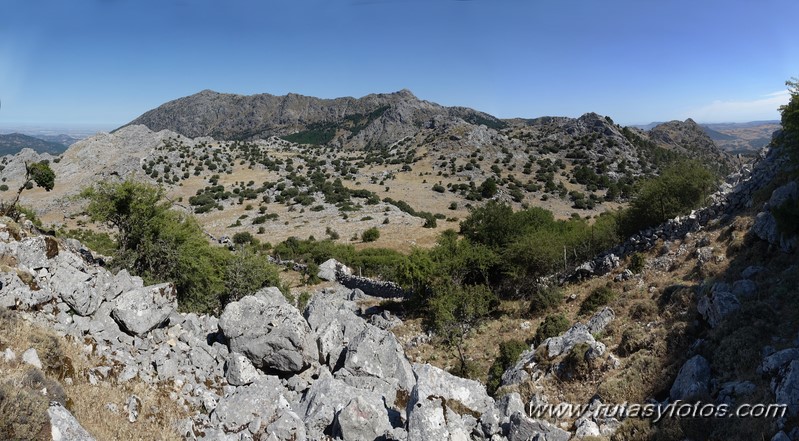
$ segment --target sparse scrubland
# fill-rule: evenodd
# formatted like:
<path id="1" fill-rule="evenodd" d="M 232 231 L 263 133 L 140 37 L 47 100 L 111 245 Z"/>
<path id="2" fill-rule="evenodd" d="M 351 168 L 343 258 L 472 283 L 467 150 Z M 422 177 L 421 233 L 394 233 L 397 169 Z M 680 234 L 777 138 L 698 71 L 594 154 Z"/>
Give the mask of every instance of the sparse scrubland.
<path id="1" fill-rule="evenodd" d="M 789 403 L 788 418 L 668 418 L 658 423 L 639 418 L 538 420 L 504 414 L 506 427 L 492 426 L 487 411 L 464 400 L 442 399 L 441 413 L 475 420 L 468 433 L 475 439 L 506 439 L 519 424 L 538 424 L 552 433 L 594 440 L 767 440 L 780 431 L 795 438 L 799 397 L 792 388 L 799 388 L 799 301 L 796 250 L 799 198 L 795 189 L 799 159 L 799 84 L 790 81 L 791 101 L 782 108 L 782 130 L 771 143 L 771 151 L 747 176 L 715 194 L 733 162 L 713 161 L 721 153 L 673 141 L 700 139 L 685 122 L 645 133 L 590 113 L 580 123 L 602 130 L 562 134 L 571 119 L 557 118 L 506 122 L 478 112 L 447 110 L 452 126 L 405 130 L 401 138 L 365 140 L 377 123 L 389 121 L 399 95 L 377 108 L 361 108 L 338 122 L 312 122 L 300 131 L 271 133 L 270 149 L 252 139 L 265 128 L 222 127 L 229 141 L 167 136 L 140 165 L 145 178 L 108 180 L 85 187 L 78 197 L 82 212 L 60 226 L 57 236 L 82 240 L 114 272 L 125 269 L 148 285 L 173 282 L 180 313 L 224 315 L 219 331 L 207 334 L 209 346 L 234 348 L 236 337 L 229 322 L 244 308 L 260 311 L 299 333 L 270 346 L 311 340 L 314 353 L 283 357 L 277 365 L 244 351 L 261 372 L 280 377 L 304 407 L 316 396 L 308 391 L 333 378 L 357 389 L 368 377 L 370 393 L 382 392 L 384 378 L 358 363 L 359 354 L 397 347 L 402 358 L 391 361 L 393 395 L 382 398 L 392 417 L 392 436 L 411 435 L 416 386 L 402 384 L 426 368 L 402 366 L 427 362 L 454 375 L 480 381 L 496 402 L 645 403 L 679 399 L 718 403 Z M 160 385 L 132 383 L 101 389 L 83 380 L 94 361 L 75 344 L 40 330 L 0 309 L 0 349 L 36 347 L 45 366 L 43 372 L 15 362 L 0 365 L 7 381 L 0 385 L 0 436 L 36 438 L 46 429 L 47 404 L 35 391 L 44 387 L 98 438 L 173 439 L 170 422 L 196 410 L 171 404 Z M 363 276 L 397 283 L 408 295 L 405 299 L 336 298 L 336 282 L 319 269 L 332 258 Z M 99 393 L 104 403 L 136 392 L 145 408 L 135 436 L 126 424 L 90 417 Z M 33 181 L 50 191 L 63 160 L 39 181 L 37 165 L 29 169 L 18 195 Z M 16 268 L 13 258 L 4 258 L 1 268 L 32 288 L 43 275 Z M 345 432 L 346 413 L 340 409 L 324 426 L 306 426 L 339 437 Z M 344 305 L 360 299 L 358 307 L 326 313 L 325 295 Z M 323 322 L 338 314 L 362 315 L 371 322 Z M 421 246 L 394 239 L 421 232 L 430 239 Z M 602 273 L 589 264 L 599 255 L 611 263 Z M 480 148 L 463 150 L 464 141 L 480 138 Z M 208 231 L 230 237 L 223 247 Z M 15 201 L 2 209 L 24 214 Z M 197 416 L 192 424 L 208 426 L 215 423 Z M 265 428 L 259 422 L 251 432 L 266 435 Z M 299 418 L 313 418 L 310 406 Z M 426 405 L 441 399 L 431 392 Z"/>

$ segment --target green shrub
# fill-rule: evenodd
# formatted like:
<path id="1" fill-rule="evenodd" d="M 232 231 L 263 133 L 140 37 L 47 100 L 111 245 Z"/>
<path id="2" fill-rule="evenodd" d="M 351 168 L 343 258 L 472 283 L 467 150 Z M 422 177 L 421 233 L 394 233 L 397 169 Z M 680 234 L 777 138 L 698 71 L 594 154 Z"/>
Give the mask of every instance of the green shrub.
<path id="1" fill-rule="evenodd" d="M 554 315 L 548 315 L 538 326 L 534 339 L 534 345 L 537 346 L 544 342 L 548 338 L 558 336 L 570 328 L 570 322 L 563 314 L 556 314 Z"/>
<path id="2" fill-rule="evenodd" d="M 9 189 L 8 185 L 4 184 L 0 184 L 0 191 L 4 192 L 9 190 Z"/>
<path id="3" fill-rule="evenodd" d="M 283 291 L 287 291 L 282 287 L 279 277 L 277 268 L 269 262 L 267 257 L 256 252 L 251 249 L 246 248 L 237 251 L 229 257 L 224 268 L 224 282 L 225 292 L 221 299 L 222 306 L 229 302 L 239 300 L 244 296 L 255 292 L 262 288 L 270 286 L 277 287 Z"/>
<path id="4" fill-rule="evenodd" d="M 643 270 L 645 266 L 646 260 L 643 254 L 636 252 L 631 255 L 629 269 L 634 273 L 638 274 Z"/>
<path id="5" fill-rule="evenodd" d="M 252 256 L 232 255 L 229 250 L 211 245 L 194 217 L 170 210 L 170 204 L 163 199 L 163 190 L 143 183 L 126 181 L 118 183 L 101 182 L 97 186 L 83 190 L 81 196 L 89 200 L 87 210 L 92 220 L 104 223 L 116 229 L 118 246 L 111 264 L 115 268 L 124 268 L 144 278 L 147 283 L 171 281 L 176 285 L 179 305 L 182 310 L 202 312 L 218 312 L 222 301 L 256 289 L 266 282 L 277 284 L 276 271 L 262 256 Z M 239 277 L 243 270 L 252 274 Z"/>
<path id="6" fill-rule="evenodd" d="M 241 245 L 252 243 L 255 239 L 251 233 L 244 231 L 246 232 L 238 232 L 233 235 L 232 240 L 234 244 Z"/>
<path id="7" fill-rule="evenodd" d="M 528 345 L 521 341 L 517 340 L 510 340 L 500 343 L 499 350 L 499 354 L 491 366 L 488 373 L 488 379 L 486 384 L 486 388 L 489 394 L 493 395 L 501 384 L 501 380 L 502 374 L 516 363 L 519 357 L 524 351 L 528 349 Z"/>
<path id="8" fill-rule="evenodd" d="M 563 299 L 563 294 L 561 288 L 554 286 L 548 286 L 544 287 L 539 287 L 532 295 L 529 310 L 531 314 L 536 315 L 541 314 L 550 309 L 555 307 L 561 303 Z"/>
<path id="9" fill-rule="evenodd" d="M 631 204 L 630 208 L 623 213 L 620 225 L 620 231 L 623 236 L 627 237 L 639 231 L 659 224 L 667 220 L 687 213 L 701 205 L 705 199 L 714 189 L 717 179 L 714 174 L 694 159 L 676 162 L 664 169 L 658 177 L 644 181 L 640 186 Z"/>
<path id="10" fill-rule="evenodd" d="M 616 297 L 616 293 L 609 287 L 605 286 L 594 289 L 582 303 L 580 307 L 580 314 L 589 314 L 594 312 L 602 306 L 606 305 Z"/>
<path id="11" fill-rule="evenodd" d="M 363 232 L 361 236 L 361 240 L 364 242 L 372 242 L 377 240 L 380 236 L 380 232 L 376 227 L 372 227 Z"/>

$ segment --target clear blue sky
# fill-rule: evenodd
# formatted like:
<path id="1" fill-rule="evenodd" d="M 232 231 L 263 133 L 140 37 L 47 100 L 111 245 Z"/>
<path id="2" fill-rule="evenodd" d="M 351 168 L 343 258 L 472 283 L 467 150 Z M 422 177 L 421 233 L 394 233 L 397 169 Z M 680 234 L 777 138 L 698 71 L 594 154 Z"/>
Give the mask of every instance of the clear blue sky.
<path id="1" fill-rule="evenodd" d="M 501 117 L 576 116 L 593 110 L 627 124 L 692 117 L 701 122 L 742 121 L 778 118 L 776 107 L 787 100 L 783 81 L 799 74 L 799 1 L 595 0 L 318 0 L 268 1 L 240 0 L 3 0 L 0 16 L 0 123 L 121 125 L 164 102 L 205 89 L 242 94 L 267 93 L 280 95 L 290 92 L 329 98 L 410 89 L 420 98 L 442 104 L 472 107 Z"/>

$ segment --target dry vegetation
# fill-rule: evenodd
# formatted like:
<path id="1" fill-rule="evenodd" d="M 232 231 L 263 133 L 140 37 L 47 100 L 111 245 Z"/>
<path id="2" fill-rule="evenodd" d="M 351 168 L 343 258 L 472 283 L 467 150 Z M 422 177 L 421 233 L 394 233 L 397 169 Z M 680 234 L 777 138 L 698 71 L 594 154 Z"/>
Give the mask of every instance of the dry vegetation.
<path id="1" fill-rule="evenodd" d="M 60 336 L 31 324 L 15 312 L 3 309 L 0 313 L 0 351 L 10 349 L 16 353 L 16 361 L 0 363 L 0 439 L 51 439 L 47 409 L 51 401 L 57 401 L 70 410 L 83 427 L 98 440 L 181 440 L 173 425 L 175 421 L 188 416 L 188 409 L 182 408 L 168 397 L 168 388 L 153 388 L 136 379 L 118 385 L 113 378 L 93 385 L 89 383 L 88 369 L 105 364 L 90 353 L 92 345 L 66 340 Z M 131 423 L 127 419 L 126 404 L 130 395 L 136 395 L 141 401 L 140 414 L 137 422 Z M 29 348 L 35 348 L 43 365 L 42 371 L 21 362 L 22 353 Z M 47 395 L 41 394 L 46 387 Z"/>

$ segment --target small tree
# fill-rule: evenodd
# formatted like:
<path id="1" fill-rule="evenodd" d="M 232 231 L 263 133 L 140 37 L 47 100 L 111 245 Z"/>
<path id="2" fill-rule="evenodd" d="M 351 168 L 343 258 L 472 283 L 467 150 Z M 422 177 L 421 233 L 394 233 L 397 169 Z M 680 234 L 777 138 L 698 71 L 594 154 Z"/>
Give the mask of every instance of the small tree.
<path id="1" fill-rule="evenodd" d="M 19 212 L 16 208 L 23 190 L 33 188 L 34 183 L 48 192 L 54 188 L 55 178 L 55 174 L 49 165 L 49 161 L 42 161 L 30 164 L 26 163 L 26 174 L 23 182 L 17 192 L 13 202 L 6 204 L 0 204 L 0 215 L 5 215 L 17 220 L 19 216 Z"/>
<path id="2" fill-rule="evenodd" d="M 467 373 L 467 364 L 465 352 L 465 342 L 468 336 L 494 312 L 498 304 L 498 300 L 495 294 L 485 285 L 469 286 L 460 286 L 452 284 L 443 284 L 434 288 L 434 294 L 428 302 L 427 327 L 433 330 L 442 343 L 457 350 L 460 363 L 459 373 Z"/>

